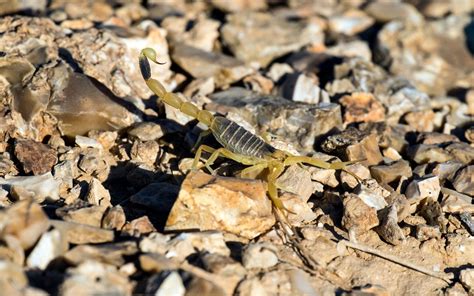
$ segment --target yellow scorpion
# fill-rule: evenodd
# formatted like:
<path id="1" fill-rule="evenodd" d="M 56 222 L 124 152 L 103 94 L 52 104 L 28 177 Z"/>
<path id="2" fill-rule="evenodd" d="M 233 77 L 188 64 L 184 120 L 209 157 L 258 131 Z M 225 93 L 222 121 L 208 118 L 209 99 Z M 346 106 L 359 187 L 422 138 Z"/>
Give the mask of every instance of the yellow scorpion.
<path id="1" fill-rule="evenodd" d="M 155 50 L 151 48 L 146 48 L 141 51 L 139 58 L 140 69 L 143 77 L 147 85 L 157 96 L 160 100 L 176 109 L 206 125 L 215 138 L 223 147 L 215 149 L 206 145 L 200 145 L 196 152 L 193 164 L 193 168 L 197 168 L 201 155 L 203 151 L 210 153 L 211 155 L 206 161 L 204 165 L 212 174 L 213 171 L 211 166 L 218 157 L 222 156 L 242 164 L 249 166 L 241 171 L 240 175 L 243 177 L 262 173 L 265 169 L 267 170 L 264 178 L 268 185 L 268 194 L 275 207 L 279 209 L 288 211 L 278 197 L 278 187 L 276 181 L 279 176 L 283 173 L 286 167 L 295 164 L 306 164 L 325 169 L 344 169 L 347 165 L 355 162 L 337 162 L 331 163 L 310 157 L 306 156 L 297 156 L 275 148 L 260 138 L 236 123 L 221 116 L 214 116 L 208 111 L 200 109 L 192 103 L 184 101 L 174 93 L 167 92 L 163 85 L 155 79 L 151 78 L 151 71 L 148 59 L 157 64 L 163 64 L 158 62 Z"/>

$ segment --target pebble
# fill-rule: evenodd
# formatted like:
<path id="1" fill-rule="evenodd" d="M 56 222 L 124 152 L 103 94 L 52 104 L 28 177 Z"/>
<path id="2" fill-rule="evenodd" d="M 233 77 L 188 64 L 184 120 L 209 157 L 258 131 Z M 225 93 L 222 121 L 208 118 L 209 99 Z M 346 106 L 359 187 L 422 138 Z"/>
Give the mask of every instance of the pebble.
<path id="1" fill-rule="evenodd" d="M 53 202 L 59 200 L 59 182 L 53 178 L 50 172 L 36 176 L 20 176 L 8 178 L 9 179 L 0 178 L 0 184 L 4 189 L 9 190 L 13 198 L 17 200 L 30 199 L 40 203 L 46 200 L 49 202 Z"/>
<path id="2" fill-rule="evenodd" d="M 276 265 L 278 261 L 277 251 L 274 245 L 270 244 L 262 243 L 256 243 L 254 244 L 250 244 L 244 251 L 242 256 L 242 260 L 243 266 L 247 269 L 256 269 L 254 268 L 266 269 L 270 268 Z"/>
<path id="3" fill-rule="evenodd" d="M 312 174 L 306 169 L 304 169 L 297 165 L 291 165 L 277 178 L 276 183 L 279 188 L 288 192 L 296 194 L 299 198 L 305 202 L 307 202 L 313 193 L 315 189 L 312 180 Z"/>
<path id="4" fill-rule="evenodd" d="M 22 164 L 25 173 L 29 173 L 31 172 L 35 175 L 42 175 L 46 173 L 51 171 L 52 168 L 56 163 L 58 159 L 55 150 L 44 144 L 30 140 L 18 140 L 15 145 L 15 155 Z"/>
<path id="5" fill-rule="evenodd" d="M 380 224 L 377 216 L 377 212 L 375 208 L 369 206 L 360 198 L 354 194 L 348 194 L 343 198 L 344 212 L 342 222 L 343 227 L 349 231 L 349 233 L 360 234 L 364 233 Z"/>
<path id="6" fill-rule="evenodd" d="M 143 216 L 141 217 L 125 223 L 121 230 L 122 235 L 126 235 L 138 237 L 144 234 L 147 234 L 152 232 L 156 232 L 156 230 L 152 223 L 150 221 L 148 217 L 149 216 Z"/>
<path id="7" fill-rule="evenodd" d="M 37 241 L 43 233 L 47 231 L 50 226 L 50 222 L 39 204 L 26 200 L 17 202 L 9 208 L 0 210 L 0 218 L 2 227 L 2 231 L 0 235 L 2 238 L 8 235 L 14 236 L 19 242 L 21 246 L 24 250 L 30 249 Z"/>
<path id="8" fill-rule="evenodd" d="M 344 108 L 344 123 L 347 124 L 354 122 L 374 122 L 383 121 L 385 117 L 385 110 L 382 104 L 370 93 L 359 93 L 357 92 L 350 95 L 346 95 L 342 97 L 339 101 Z"/>
<path id="9" fill-rule="evenodd" d="M 474 269 L 472 268 L 468 268 L 460 271 L 460 280 L 461 282 L 468 291 L 470 292 L 474 291 Z"/>
<path id="10" fill-rule="evenodd" d="M 114 237 L 114 233 L 113 231 L 78 223 L 62 221 L 60 220 L 51 220 L 51 225 L 65 235 L 66 241 L 72 244 L 103 243 L 113 241 Z"/>
<path id="11" fill-rule="evenodd" d="M 109 207 L 105 212 L 101 223 L 101 227 L 107 229 L 117 230 L 118 231 L 122 229 L 126 222 L 126 218 L 125 213 L 121 205 L 117 205 L 113 207 Z"/>
<path id="12" fill-rule="evenodd" d="M 165 131 L 162 126 L 156 123 L 152 122 L 143 122 L 136 124 L 134 127 L 127 131 L 128 135 L 134 137 L 135 137 L 142 141 L 153 141 L 159 139 L 165 135 Z"/>
<path id="13" fill-rule="evenodd" d="M 133 256 L 137 254 L 138 250 L 137 244 L 132 241 L 124 241 L 122 242 L 110 243 L 95 245 L 79 245 L 75 246 L 66 252 L 63 256 L 68 263 L 76 266 L 88 261 L 95 261 L 116 266 L 117 267 L 123 266 L 126 263 L 125 256 Z"/>
<path id="14" fill-rule="evenodd" d="M 377 209 L 375 210 L 380 210 L 384 208 L 388 205 L 386 199 L 390 196 L 390 192 L 389 192 L 384 188 L 377 183 L 375 179 L 366 179 L 361 182 L 359 186 L 355 188 L 354 192 L 367 206 Z"/>
<path id="15" fill-rule="evenodd" d="M 418 202 L 422 200 L 427 198 L 433 200 L 437 200 L 441 190 L 439 179 L 437 176 L 427 175 L 420 179 L 416 179 L 411 182 L 407 187 L 405 193 L 408 199 L 410 199 L 414 202 Z"/>
<path id="16" fill-rule="evenodd" d="M 239 60 L 227 55 L 209 52 L 183 44 L 177 44 L 172 53 L 172 57 L 175 62 L 187 72 L 191 74 L 195 78 L 206 78 L 213 77 L 216 87 L 222 87 L 227 86 L 235 82 L 252 73 L 253 69 L 247 66 Z"/>
<path id="17" fill-rule="evenodd" d="M 76 135 L 75 140 L 75 142 L 78 147 L 85 148 L 89 147 L 92 148 L 102 149 L 104 148 L 100 143 L 100 142 L 92 138 L 87 137 L 83 136 Z"/>
<path id="18" fill-rule="evenodd" d="M 59 288 L 59 294 L 69 296 L 76 295 L 108 294 L 121 295 L 130 295 L 132 292 L 132 285 L 124 275 L 120 274 L 114 266 L 94 261 L 87 261 L 74 268 L 69 268 L 62 283 Z"/>
<path id="19" fill-rule="evenodd" d="M 105 207 L 91 205 L 81 200 L 78 200 L 72 204 L 56 209 L 56 215 L 65 221 L 88 225 L 96 227 L 100 227 L 101 225 L 102 218 L 106 209 Z"/>
<path id="20" fill-rule="evenodd" d="M 280 92 L 283 97 L 290 100 L 297 102 L 302 102 L 310 104 L 325 103 L 329 103 L 330 99 L 329 94 L 324 90 L 320 88 L 317 77 L 311 76 L 301 73 L 296 73 L 287 75 L 285 80 L 280 88 Z"/>
<path id="21" fill-rule="evenodd" d="M 455 189 L 459 192 L 470 195 L 470 196 L 474 196 L 474 165 L 470 165 L 458 171 L 453 181 L 453 185 Z"/>
<path id="22" fill-rule="evenodd" d="M 412 171 L 410 166 L 408 162 L 404 160 L 400 160 L 386 165 L 382 165 L 374 166 L 370 167 L 370 171 L 373 178 L 377 180 L 378 183 L 388 184 L 394 181 L 398 181 L 401 177 L 410 178 L 412 175 Z"/>
<path id="23" fill-rule="evenodd" d="M 334 16 L 330 18 L 328 24 L 329 30 L 335 33 L 347 35 L 352 36 L 363 31 L 367 29 L 374 24 L 374 19 L 372 18 L 362 11 L 356 10 L 348 10 L 343 14 Z"/>
<path id="24" fill-rule="evenodd" d="M 154 294 L 154 295 L 159 296 L 184 296 L 186 291 L 182 280 L 178 273 L 175 271 L 171 272 L 170 272 L 162 282 L 158 289 Z"/>
<path id="25" fill-rule="evenodd" d="M 26 261 L 26 265 L 31 268 L 38 268 L 42 270 L 46 269 L 49 263 L 56 258 L 64 254 L 68 248 L 68 245 L 63 236 L 58 230 L 55 229 L 48 232 L 44 233 L 29 255 Z"/>
<path id="26" fill-rule="evenodd" d="M 434 238 L 437 239 L 441 238 L 441 234 L 439 226 L 422 225 L 417 225 L 416 230 L 416 236 L 418 240 L 423 241 Z"/>
<path id="27" fill-rule="evenodd" d="M 270 200 L 267 196 L 264 184 L 260 181 L 212 176 L 199 172 L 190 172 L 182 184 L 180 192 L 167 219 L 165 229 L 169 230 L 190 229 L 200 229 L 201 231 L 215 229 L 232 233 L 249 239 L 253 238 L 267 230 L 275 223 Z"/>
<path id="28" fill-rule="evenodd" d="M 258 62 L 261 67 L 266 67 L 273 60 L 307 44 L 321 44 L 323 40 L 322 28 L 314 23 L 305 24 L 301 22 L 291 22 L 283 18 L 273 17 L 267 14 L 252 12 L 239 12 L 227 16 L 227 22 L 221 30 L 221 35 L 224 41 L 237 58 L 247 63 L 254 62 Z"/>
<path id="29" fill-rule="evenodd" d="M 406 241 L 406 237 L 403 231 L 398 224 L 398 207 L 395 203 L 384 210 L 383 217 L 384 218 L 380 221 L 380 225 L 375 229 L 382 239 L 391 244 L 396 246 L 401 244 Z"/>

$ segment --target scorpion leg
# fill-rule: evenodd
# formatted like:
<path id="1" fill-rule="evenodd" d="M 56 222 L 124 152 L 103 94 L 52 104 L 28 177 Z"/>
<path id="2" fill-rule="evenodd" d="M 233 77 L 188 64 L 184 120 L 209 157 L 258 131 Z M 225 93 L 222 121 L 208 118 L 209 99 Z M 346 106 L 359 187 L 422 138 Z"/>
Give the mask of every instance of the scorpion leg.
<path id="1" fill-rule="evenodd" d="M 213 153 L 217 150 L 213 148 L 206 145 L 201 145 L 197 150 L 195 154 L 195 155 L 192 166 L 193 169 L 199 169 L 198 166 L 199 160 L 201 159 L 202 151 L 204 151 L 212 154 Z M 209 171 L 212 174 L 214 174 L 214 170 L 208 165 L 207 166 L 207 161 L 204 165 Z"/>
<path id="2" fill-rule="evenodd" d="M 270 172 L 267 178 L 268 187 L 268 191 L 270 198 L 275 206 L 278 210 L 283 210 L 290 213 L 295 214 L 294 212 L 286 208 L 281 200 L 278 196 L 278 187 L 276 184 L 276 179 L 282 174 L 284 170 L 287 165 L 283 163 L 279 163 L 270 167 Z"/>
<path id="3" fill-rule="evenodd" d="M 208 136 L 208 135 L 212 134 L 212 130 L 211 132 L 210 128 L 199 133 L 198 137 L 195 144 L 194 145 L 191 151 L 196 151 L 200 145 L 204 137 Z"/>
<path id="4" fill-rule="evenodd" d="M 267 162 L 263 162 L 263 163 L 256 164 L 252 166 L 248 167 L 244 169 L 240 172 L 240 177 L 245 178 L 252 178 L 252 175 L 250 174 L 256 175 L 260 174 L 262 170 L 268 167 L 268 163 Z"/>
<path id="5" fill-rule="evenodd" d="M 292 165 L 290 164 L 304 163 L 317 167 L 325 169 L 333 169 L 338 170 L 343 169 L 348 165 L 360 162 L 358 161 L 337 162 L 331 163 L 322 160 L 307 156 L 288 156 L 285 160 L 284 162 L 285 166 Z"/>

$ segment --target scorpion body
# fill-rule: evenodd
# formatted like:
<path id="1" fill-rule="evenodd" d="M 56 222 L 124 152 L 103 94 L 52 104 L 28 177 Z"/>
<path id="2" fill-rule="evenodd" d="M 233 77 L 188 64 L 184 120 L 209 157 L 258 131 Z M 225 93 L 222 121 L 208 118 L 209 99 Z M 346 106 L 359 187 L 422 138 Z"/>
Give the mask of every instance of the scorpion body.
<path id="1" fill-rule="evenodd" d="M 179 110 L 185 114 L 196 119 L 208 127 L 210 131 L 216 139 L 223 147 L 215 149 L 206 145 L 202 145 L 197 149 L 193 164 L 193 168 L 197 168 L 203 150 L 204 151 L 212 154 L 206 161 L 204 165 L 212 174 L 213 172 L 211 166 L 220 155 L 249 166 L 239 173 L 243 177 L 254 175 L 258 175 L 265 170 L 264 179 L 268 185 L 268 191 L 270 198 L 275 206 L 279 209 L 286 209 L 278 197 L 278 188 L 276 184 L 276 180 L 289 165 L 303 163 L 322 168 L 329 169 L 343 169 L 346 165 L 354 162 L 339 162 L 329 163 L 321 160 L 306 156 L 296 156 L 284 151 L 275 148 L 260 138 L 236 123 L 221 116 L 213 116 L 209 111 L 200 109 L 192 103 L 184 101 L 177 95 L 167 91 L 161 83 L 151 77 L 151 71 L 148 59 L 155 63 L 160 64 L 156 58 L 156 52 L 150 48 L 146 48 L 141 51 L 139 58 L 139 64 L 142 75 L 147 85 L 158 97 L 163 102 Z"/>

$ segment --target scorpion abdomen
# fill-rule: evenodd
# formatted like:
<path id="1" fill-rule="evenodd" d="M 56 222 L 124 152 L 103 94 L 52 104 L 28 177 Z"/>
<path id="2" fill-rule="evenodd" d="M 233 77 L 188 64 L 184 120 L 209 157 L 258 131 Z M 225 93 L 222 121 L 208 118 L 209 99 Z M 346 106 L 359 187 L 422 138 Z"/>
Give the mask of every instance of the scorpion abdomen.
<path id="1" fill-rule="evenodd" d="M 238 124 L 221 116 L 217 116 L 211 124 L 211 131 L 218 142 L 225 148 L 235 153 L 260 158 L 270 155 L 275 152 L 275 148 L 268 144 L 260 138 L 247 130 Z"/>

